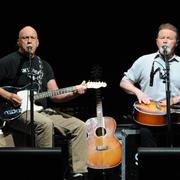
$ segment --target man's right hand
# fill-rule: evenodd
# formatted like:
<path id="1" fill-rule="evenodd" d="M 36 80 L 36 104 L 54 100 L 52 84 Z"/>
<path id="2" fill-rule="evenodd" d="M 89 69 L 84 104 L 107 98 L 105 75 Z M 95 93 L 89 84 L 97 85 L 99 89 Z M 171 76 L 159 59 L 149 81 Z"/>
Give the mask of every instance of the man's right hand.
<path id="1" fill-rule="evenodd" d="M 151 98 L 140 90 L 136 93 L 137 98 L 139 103 L 143 103 L 142 102 L 145 104 L 150 104 L 151 100 Z"/>
<path id="2" fill-rule="evenodd" d="M 17 94 L 11 93 L 8 99 L 11 103 L 12 101 L 12 104 L 16 107 L 20 106 L 22 102 L 22 100 Z"/>

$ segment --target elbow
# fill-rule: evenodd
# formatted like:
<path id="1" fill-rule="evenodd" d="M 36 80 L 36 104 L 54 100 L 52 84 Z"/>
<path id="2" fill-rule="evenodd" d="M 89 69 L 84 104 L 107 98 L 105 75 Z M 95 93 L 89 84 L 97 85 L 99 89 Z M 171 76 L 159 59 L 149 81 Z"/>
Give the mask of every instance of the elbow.
<path id="1" fill-rule="evenodd" d="M 126 80 L 121 80 L 119 84 L 120 88 L 124 88 L 124 86 L 126 82 Z"/>
<path id="2" fill-rule="evenodd" d="M 122 86 L 122 79 L 119 84 L 120 89 Z"/>

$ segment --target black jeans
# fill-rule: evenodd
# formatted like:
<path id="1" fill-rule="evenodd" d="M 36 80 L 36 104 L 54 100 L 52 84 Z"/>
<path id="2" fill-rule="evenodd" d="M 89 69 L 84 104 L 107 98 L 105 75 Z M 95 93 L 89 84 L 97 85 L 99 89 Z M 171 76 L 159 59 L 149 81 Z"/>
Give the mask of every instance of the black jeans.
<path id="1" fill-rule="evenodd" d="M 154 127 L 144 126 L 140 128 L 140 146 L 143 147 L 165 147 L 170 145 L 175 147 L 179 147 L 180 145 L 180 124 L 174 124 L 171 126 L 171 130 L 169 133 L 167 126 L 158 127 Z"/>

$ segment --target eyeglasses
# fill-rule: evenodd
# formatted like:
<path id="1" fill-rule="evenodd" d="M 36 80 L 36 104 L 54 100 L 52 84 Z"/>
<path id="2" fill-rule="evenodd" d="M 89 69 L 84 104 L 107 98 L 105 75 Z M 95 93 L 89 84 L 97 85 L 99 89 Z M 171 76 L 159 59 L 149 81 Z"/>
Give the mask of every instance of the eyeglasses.
<path id="1" fill-rule="evenodd" d="M 31 40 L 36 40 L 38 38 L 35 36 L 23 36 L 21 37 L 19 38 L 21 39 L 26 40 L 33 39 Z"/>

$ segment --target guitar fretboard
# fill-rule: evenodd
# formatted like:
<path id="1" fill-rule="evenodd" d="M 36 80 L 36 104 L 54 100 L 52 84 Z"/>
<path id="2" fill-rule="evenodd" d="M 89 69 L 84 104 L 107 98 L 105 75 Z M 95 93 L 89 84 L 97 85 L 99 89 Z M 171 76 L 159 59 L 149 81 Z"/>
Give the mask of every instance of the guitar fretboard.
<path id="1" fill-rule="evenodd" d="M 39 93 L 34 95 L 34 100 L 42 99 L 45 98 L 54 96 L 67 93 L 70 92 L 71 92 L 75 91 L 76 87 L 77 86 L 70 86 L 72 87 L 63 88 L 55 90 L 53 90 L 45 92 Z"/>
<path id="2" fill-rule="evenodd" d="M 104 121 L 103 118 L 103 110 L 102 103 L 101 94 L 100 90 L 97 90 L 96 93 L 96 113 L 99 124 L 101 127 L 105 127 Z"/>

